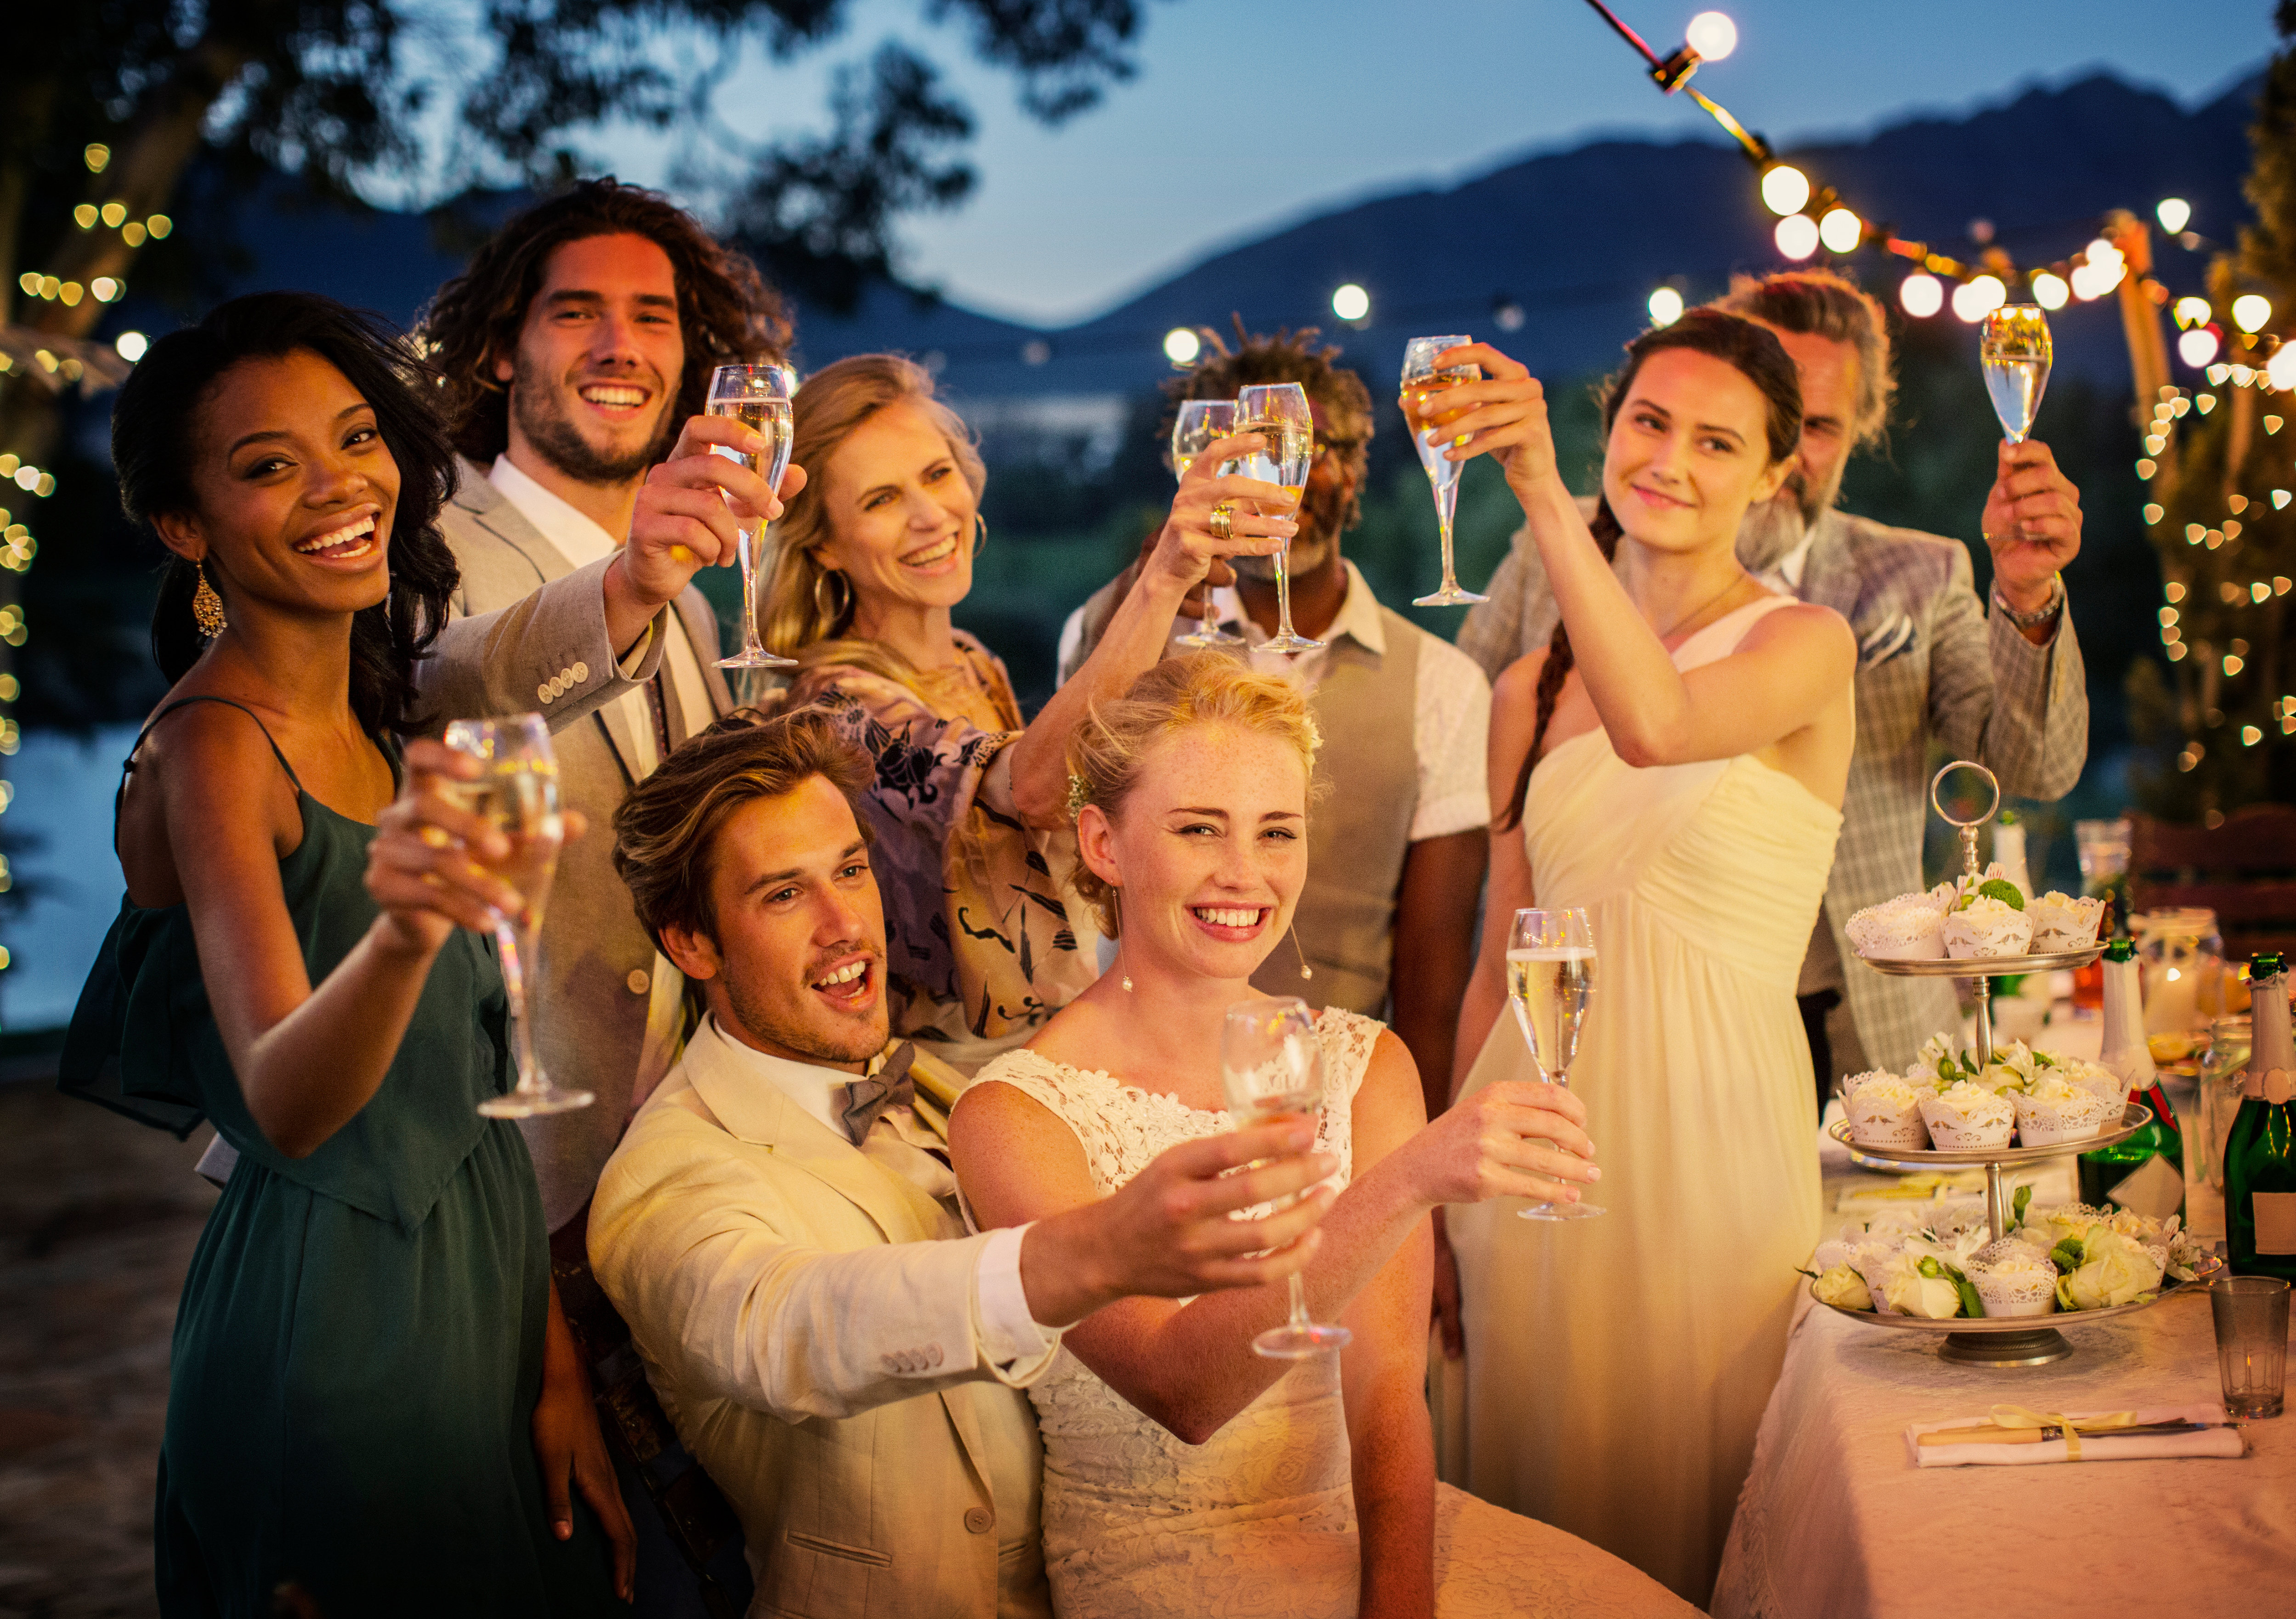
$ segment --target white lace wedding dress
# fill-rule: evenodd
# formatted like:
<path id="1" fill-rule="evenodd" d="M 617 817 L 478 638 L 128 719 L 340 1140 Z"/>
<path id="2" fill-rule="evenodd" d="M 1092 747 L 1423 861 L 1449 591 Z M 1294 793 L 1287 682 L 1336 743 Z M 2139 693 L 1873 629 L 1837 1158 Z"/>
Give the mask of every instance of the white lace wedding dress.
<path id="1" fill-rule="evenodd" d="M 1349 1448 L 1336 1356 L 1300 1363 L 1201 1446 L 1189 1446 L 1137 1409 L 1064 1348 L 1047 1375 L 1029 1389 L 1044 1440 L 1043 1541 L 1055 1610 L 1065 1619 L 1338 1619 L 1356 1614 L 1358 1569 Z M 1438 1614 L 1461 1618 L 1523 1615 L 1584 1619 L 1695 1612 L 1622 1562 L 1567 1534 L 1439 1485 L 1434 1548 Z M 1066 1067 L 1024 1048 L 995 1058 L 975 1082 L 1012 1084 L 1062 1117 L 1082 1143 L 1098 1190 L 1111 1193 L 1173 1145 L 1236 1128 L 1227 1112 L 1202 1112 L 1096 1072 Z M 1328 1092 L 1318 1146 L 1338 1158 L 1342 1182 L 1351 1172 L 1351 1106 L 1382 1024 L 1336 1008 L 1319 1015 Z"/>

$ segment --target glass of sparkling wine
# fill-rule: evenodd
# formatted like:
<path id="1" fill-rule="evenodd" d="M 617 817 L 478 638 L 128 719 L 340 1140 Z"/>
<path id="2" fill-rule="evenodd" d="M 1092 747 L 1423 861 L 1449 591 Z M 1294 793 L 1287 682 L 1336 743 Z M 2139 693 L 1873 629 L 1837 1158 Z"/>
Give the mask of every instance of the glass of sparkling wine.
<path id="1" fill-rule="evenodd" d="M 1596 953 L 1587 912 L 1581 908 L 1520 908 L 1513 922 L 1506 957 L 1508 991 L 1513 1011 L 1537 1063 L 1548 1081 L 1565 1088 L 1594 992 Z M 1605 1211 L 1583 1201 L 1566 1204 L 1540 1204 L 1520 1211 L 1521 1218 L 1555 1220 L 1593 1217 Z"/>
<path id="2" fill-rule="evenodd" d="M 529 979 L 539 962 L 538 937 L 564 832 L 557 800 L 557 771 L 546 723 L 539 714 L 531 713 L 491 719 L 459 719 L 448 724 L 443 738 L 448 746 L 480 760 L 482 774 L 473 781 L 440 783 L 440 795 L 488 822 L 510 842 L 511 853 L 488 869 L 517 891 L 525 902 L 519 914 L 497 922 L 496 937 L 514 1034 L 519 1078 L 512 1091 L 480 1103 L 479 1112 L 490 1117 L 512 1118 L 562 1113 L 592 1105 L 593 1093 L 560 1088 L 544 1073 L 535 1053 Z"/>
<path id="3" fill-rule="evenodd" d="M 1295 513 L 1314 462 L 1314 428 L 1312 415 L 1303 387 L 1296 382 L 1245 387 L 1239 393 L 1234 432 L 1258 434 L 1261 448 L 1231 464 L 1244 476 L 1280 485 L 1293 492 L 1292 508 Z M 1260 652 L 1300 653 L 1320 649 L 1325 643 L 1300 636 L 1293 629 L 1288 609 L 1288 544 L 1272 558 L 1278 594 L 1279 624 L 1275 636 L 1253 647 Z"/>
<path id="4" fill-rule="evenodd" d="M 2012 305 L 1994 308 L 1983 320 L 1980 340 L 1980 360 L 1987 388 L 2008 440 L 2013 444 L 2026 440 L 2045 390 L 2052 363 L 2052 339 L 2044 310 L 2036 305 Z"/>
<path id="5" fill-rule="evenodd" d="M 1233 433 L 1237 403 L 1234 400 L 1192 399 L 1182 402 L 1174 427 L 1171 449 L 1172 467 L 1176 476 L 1184 478 L 1193 459 L 1210 443 Z M 1177 644 L 1193 648 L 1244 645 L 1244 637 L 1222 629 L 1212 597 L 1212 588 L 1208 579 L 1204 585 L 1204 604 L 1200 629 L 1175 637 Z"/>
<path id="6" fill-rule="evenodd" d="M 1236 1003 L 1226 1011 L 1221 1045 L 1222 1075 L 1230 1112 L 1240 1130 L 1291 1115 L 1318 1115 L 1324 1102 L 1324 1070 L 1313 1015 L 1299 998 L 1264 998 Z M 1345 1346 L 1353 1335 L 1344 1327 L 1314 1322 L 1309 1316 L 1302 1279 L 1296 1270 L 1289 1278 L 1290 1312 L 1286 1324 L 1256 1335 L 1253 1351 L 1265 1358 L 1298 1360 Z"/>
<path id="7" fill-rule="evenodd" d="M 732 365 L 718 366 L 713 374 L 706 406 L 707 415 L 734 417 L 763 437 L 771 448 L 768 456 L 747 456 L 723 446 L 711 446 L 714 453 L 742 463 L 777 490 L 790 462 L 793 431 L 791 402 L 798 385 L 793 369 L 783 365 Z M 769 653 L 759 640 L 761 554 L 767 531 L 763 523 L 740 530 L 739 563 L 742 579 L 744 645 L 739 653 L 718 660 L 719 668 L 796 667 L 796 660 Z"/>
<path id="8" fill-rule="evenodd" d="M 1470 604 L 1488 600 L 1484 596 L 1464 590 L 1456 582 L 1454 568 L 1454 521 L 1462 464 L 1444 458 L 1445 446 L 1428 443 L 1426 432 L 1459 414 L 1440 409 L 1442 393 L 1461 384 L 1483 380 L 1479 364 L 1438 368 L 1437 357 L 1448 349 L 1471 344 L 1472 337 L 1461 334 L 1411 339 L 1406 347 L 1400 383 L 1400 402 L 1416 451 L 1431 483 L 1439 527 L 1443 575 L 1439 590 L 1414 600 L 1416 606 Z"/>

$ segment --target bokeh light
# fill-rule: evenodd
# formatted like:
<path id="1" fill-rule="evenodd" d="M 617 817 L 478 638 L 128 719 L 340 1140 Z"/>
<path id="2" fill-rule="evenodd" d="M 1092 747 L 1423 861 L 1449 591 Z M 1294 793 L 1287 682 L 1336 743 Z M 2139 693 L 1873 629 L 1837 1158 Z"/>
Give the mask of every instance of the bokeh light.
<path id="1" fill-rule="evenodd" d="M 2180 328 L 2189 328 L 2207 325 L 2212 317 L 2212 308 L 2205 299 L 2196 296 L 2186 296 L 2177 300 L 2172 308 L 2173 317 Z"/>
<path id="2" fill-rule="evenodd" d="M 2052 311 L 2062 308 L 2070 300 L 2070 289 L 2064 280 L 2052 273 L 2045 271 L 2034 275 L 2030 281 L 2034 300 L 2044 308 Z"/>
<path id="3" fill-rule="evenodd" d="M 115 350 L 131 364 L 140 360 L 148 349 L 149 342 L 146 335 L 138 331 L 130 330 L 121 333 L 114 341 Z"/>
<path id="4" fill-rule="evenodd" d="M 2265 370 L 2266 379 L 2273 389 L 2283 390 L 2296 390 L 2296 343 L 2284 343 L 2273 355 Z"/>
<path id="5" fill-rule="evenodd" d="M 1775 215 L 1787 216 L 1795 214 L 1808 203 L 1811 193 L 1808 178 L 1800 170 L 1789 164 L 1775 164 L 1763 173 L 1760 190 L 1765 203 Z"/>
<path id="6" fill-rule="evenodd" d="M 1859 246 L 1863 237 L 1863 223 L 1851 210 L 1837 207 L 1827 211 L 1818 223 L 1820 239 L 1828 251 L 1836 254 L 1846 254 L 1853 251 Z"/>
<path id="7" fill-rule="evenodd" d="M 1186 327 L 1175 327 L 1165 334 L 1162 345 L 1163 351 L 1169 361 L 1177 366 L 1186 366 L 1193 363 L 1201 351 L 1201 341 L 1196 333 Z"/>
<path id="8" fill-rule="evenodd" d="M 1788 214 L 1780 220 L 1775 231 L 1775 241 L 1779 252 L 1786 259 L 1799 260 L 1810 257 L 1819 246 L 1820 234 L 1818 224 L 1805 214 Z"/>
<path id="9" fill-rule="evenodd" d="M 2218 355 L 2220 345 L 2217 333 L 2210 327 L 2201 326 L 2184 332 L 2178 339 L 2177 347 L 2180 357 L 2187 366 L 2196 369 L 2207 366 Z"/>
<path id="10" fill-rule="evenodd" d="M 1357 284 L 1349 283 L 1338 287 L 1332 295 L 1331 305 L 1335 316 L 1344 321 L 1358 321 L 1366 317 L 1371 307 L 1368 292 Z"/>
<path id="11" fill-rule="evenodd" d="M 2000 308 L 2006 301 L 2006 287 L 2000 279 L 1989 274 L 1978 276 L 1955 289 L 1952 299 L 1953 310 L 1957 317 L 1972 324 L 1981 320 L 1994 309 Z"/>
<path id="12" fill-rule="evenodd" d="M 1660 327 L 1670 325 L 1681 317 L 1685 308 L 1685 301 L 1679 292 L 1669 286 L 1661 286 L 1652 292 L 1648 300 L 1648 310 L 1652 325 Z"/>
<path id="13" fill-rule="evenodd" d="M 2231 314 L 2235 324 L 2243 332 L 2254 333 L 2261 331 L 2270 324 L 2272 307 L 2269 300 L 2259 294 L 2250 293 L 2235 298 L 2231 306 Z"/>
<path id="14" fill-rule="evenodd" d="M 1933 316 L 1943 308 L 1945 298 L 1943 284 L 1938 278 L 1925 272 L 1916 272 L 1906 276 L 1901 283 L 1898 293 L 1901 305 L 1908 315 L 1921 318 Z"/>
<path id="15" fill-rule="evenodd" d="M 1685 31 L 1685 42 L 1706 62 L 1718 62 L 1729 56 L 1738 42 L 1736 25 L 1727 15 L 1717 10 L 1700 12 L 1692 19 Z"/>
<path id="16" fill-rule="evenodd" d="M 2189 203 L 2184 199 L 2172 197 L 2161 200 L 2156 206 L 2156 216 L 2163 228 L 2172 235 L 2181 234 L 2189 223 L 2192 210 Z"/>

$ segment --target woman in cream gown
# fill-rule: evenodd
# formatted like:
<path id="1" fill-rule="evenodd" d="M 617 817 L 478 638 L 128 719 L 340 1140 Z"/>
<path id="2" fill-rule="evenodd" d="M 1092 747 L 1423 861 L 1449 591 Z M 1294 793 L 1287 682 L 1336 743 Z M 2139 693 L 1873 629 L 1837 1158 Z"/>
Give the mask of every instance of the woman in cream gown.
<path id="1" fill-rule="evenodd" d="M 1316 1234 L 1304 1276 L 1312 1311 L 1355 1334 L 1344 1352 L 1295 1363 L 1259 1359 L 1250 1342 L 1286 1314 L 1283 1286 L 1238 1287 L 1183 1302 L 1124 1299 L 1070 1328 L 1053 1369 L 1030 1389 L 1045 1444 L 1042 1538 L 1055 1608 L 1066 1619 L 1341 1619 L 1350 1615 L 1545 1615 L 1585 1619 L 1690 1612 L 1654 1582 L 1573 1537 L 1436 1484 L 1423 1385 L 1433 1205 L 1493 1195 L 1567 1196 L 1591 1173 L 1574 1102 L 1547 1085 L 1502 1083 L 1429 1127 L 1408 1052 L 1379 1023 L 1335 1008 L 1317 1019 L 1326 1095 L 1316 1137 L 1341 1189 Z M 953 1112 L 951 1148 L 968 1207 L 985 1226 L 1042 1220 L 1124 1189 L 1157 1154 L 1182 1140 L 1233 1131 L 1219 1078 L 1220 1025 L 1230 1004 L 1264 998 L 1248 980 L 1283 934 L 1305 875 L 1304 825 L 1314 732 L 1297 687 L 1210 653 L 1152 670 L 1121 703 L 1097 706 L 1070 747 L 1087 899 L 1103 909 L 1121 946 L 1118 964 L 1021 1049 L 993 1059 Z"/>
<path id="2" fill-rule="evenodd" d="M 1639 340 L 1607 400 L 1603 499 L 1591 533 L 1538 454 L 1544 414 L 1501 450 L 1565 616 L 1554 649 L 1505 670 L 1495 694 L 1493 875 L 1481 957 L 1461 1018 L 1462 1097 L 1538 1072 L 1505 1000 L 1504 957 L 1512 910 L 1521 906 L 1586 908 L 1599 957 L 1595 998 L 1570 1076 L 1604 1165 L 1597 1218 L 1532 1222 L 1502 1202 L 1451 1212 L 1466 1338 L 1464 1482 L 1480 1497 L 1587 1538 L 1703 1605 L 1710 1590 L 1758 1424 L 1781 1362 L 1793 1290 L 1821 1217 L 1808 1049 L 1795 1000 L 1796 978 L 1831 866 L 1852 736 L 1853 642 L 1836 614 L 1766 592 L 1736 564 L 1733 540 L 1748 501 L 1774 493 L 1799 434 L 1800 399 L 1792 366 L 1770 333 L 1727 316 L 1698 312 Z M 1537 386 L 1486 358 L 1488 395 Z M 1625 550 L 1614 573 L 1603 541 Z"/>

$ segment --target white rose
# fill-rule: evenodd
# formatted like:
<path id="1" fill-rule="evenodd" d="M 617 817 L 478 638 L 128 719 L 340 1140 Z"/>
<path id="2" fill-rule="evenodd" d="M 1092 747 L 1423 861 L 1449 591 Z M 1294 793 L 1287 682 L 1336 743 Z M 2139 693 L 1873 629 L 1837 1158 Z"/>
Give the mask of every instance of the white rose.
<path id="1" fill-rule="evenodd" d="M 2145 1248 L 2105 1228 L 2094 1228 L 2084 1244 L 2084 1262 L 2070 1275 L 2060 1277 L 2057 1287 L 2060 1304 L 2070 1310 L 2094 1310 L 2125 1304 L 2158 1289 L 2164 1271 L 2161 1262 Z"/>
<path id="2" fill-rule="evenodd" d="M 1948 1277 L 1927 1278 L 1917 1270 L 1917 1258 L 1909 1254 L 1899 1254 L 1886 1269 L 1882 1297 L 1892 1311 L 1902 1314 L 1936 1319 L 1952 1319 L 1959 1313 L 1961 1299 L 1954 1282 Z"/>
<path id="3" fill-rule="evenodd" d="M 1824 1271 L 1816 1280 L 1813 1292 L 1820 1302 L 1841 1308 L 1863 1311 L 1873 1310 L 1872 1295 L 1864 1280 L 1848 1264 L 1835 1264 Z"/>

